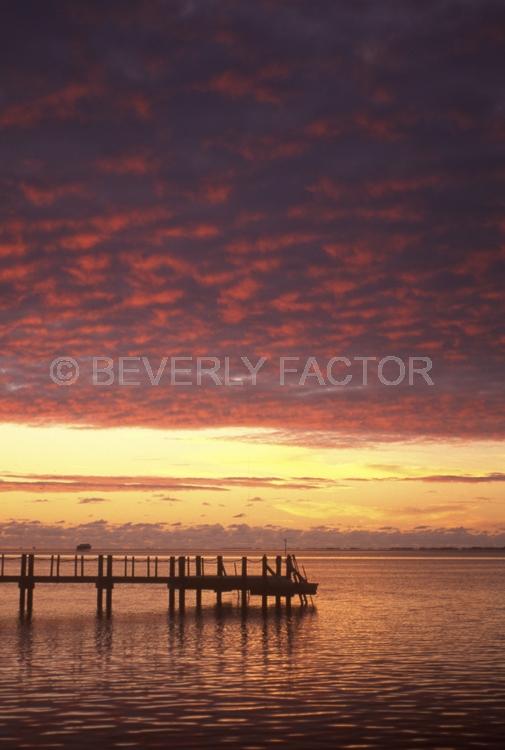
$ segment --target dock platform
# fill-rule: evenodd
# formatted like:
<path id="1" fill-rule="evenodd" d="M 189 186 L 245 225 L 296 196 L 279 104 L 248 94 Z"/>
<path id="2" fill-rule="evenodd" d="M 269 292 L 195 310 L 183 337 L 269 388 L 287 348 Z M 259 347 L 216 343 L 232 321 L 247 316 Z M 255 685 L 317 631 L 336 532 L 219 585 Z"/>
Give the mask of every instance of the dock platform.
<path id="1" fill-rule="evenodd" d="M 168 590 L 168 612 L 174 613 L 177 602 L 179 612 L 185 611 L 187 591 L 194 591 L 196 610 L 202 608 L 202 591 L 215 592 L 217 608 L 222 607 L 222 593 L 237 591 L 241 608 L 247 610 L 251 597 L 261 597 L 262 608 L 267 611 L 269 597 L 274 598 L 276 608 L 280 608 L 284 599 L 286 609 L 290 610 L 292 597 L 298 597 L 302 607 L 306 607 L 317 591 L 318 584 L 309 582 L 304 567 L 300 569 L 295 555 L 279 556 L 269 560 L 266 554 L 259 558 L 242 557 L 237 559 L 223 557 L 185 556 L 151 556 L 100 554 L 51 555 L 33 554 L 0 554 L 0 583 L 13 583 L 19 586 L 19 613 L 22 618 L 31 618 L 33 611 L 34 587 L 40 584 L 94 584 L 97 595 L 97 614 L 110 617 L 112 613 L 112 596 L 114 588 L 119 584 L 152 585 L 165 585 Z"/>

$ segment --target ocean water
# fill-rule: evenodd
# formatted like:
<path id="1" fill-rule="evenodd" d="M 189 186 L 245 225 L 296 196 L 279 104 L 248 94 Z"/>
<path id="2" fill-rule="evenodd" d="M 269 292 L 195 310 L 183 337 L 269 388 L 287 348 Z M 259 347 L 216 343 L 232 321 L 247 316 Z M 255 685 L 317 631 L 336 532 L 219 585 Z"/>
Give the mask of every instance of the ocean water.
<path id="1" fill-rule="evenodd" d="M 225 595 L 223 611 L 215 610 L 212 597 L 205 597 L 202 614 L 195 613 L 190 592 L 185 615 L 167 616 L 167 592 L 165 587 L 115 587 L 112 620 L 96 618 L 94 586 L 37 586 L 32 623 L 20 623 L 17 614 L 17 587 L 0 583 L 0 748 L 131 748 L 238 747 L 248 749 L 275 747 L 304 748 L 503 748 L 505 740 L 505 556 L 489 554 L 298 553 L 311 579 L 321 584 L 315 608 L 301 611 L 294 599 L 291 615 L 270 609 L 265 617 L 256 604 L 242 617 L 235 595 Z"/>

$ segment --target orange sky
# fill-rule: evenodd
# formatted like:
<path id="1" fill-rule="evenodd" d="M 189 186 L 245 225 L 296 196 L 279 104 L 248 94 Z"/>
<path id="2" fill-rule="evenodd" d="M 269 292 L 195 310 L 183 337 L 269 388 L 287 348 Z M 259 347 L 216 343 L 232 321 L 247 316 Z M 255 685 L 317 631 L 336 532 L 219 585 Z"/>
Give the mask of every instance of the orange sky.
<path id="1" fill-rule="evenodd" d="M 94 430 L 65 427 L 29 427 L 11 424 L 0 426 L 2 444 L 1 505 L 0 523 L 12 518 L 38 520 L 48 526 L 64 521 L 69 527 L 102 519 L 113 525 L 125 523 L 208 524 L 263 526 L 271 524 L 300 530 L 322 525 L 345 529 L 381 530 L 389 526 L 405 532 L 416 527 L 469 527 L 496 533 L 503 529 L 503 476 L 494 471 L 503 464 L 503 446 L 500 442 L 423 441 L 334 448 L 295 443 L 296 434 L 282 436 L 270 430 L 253 429 L 159 430 L 132 428 Z"/>

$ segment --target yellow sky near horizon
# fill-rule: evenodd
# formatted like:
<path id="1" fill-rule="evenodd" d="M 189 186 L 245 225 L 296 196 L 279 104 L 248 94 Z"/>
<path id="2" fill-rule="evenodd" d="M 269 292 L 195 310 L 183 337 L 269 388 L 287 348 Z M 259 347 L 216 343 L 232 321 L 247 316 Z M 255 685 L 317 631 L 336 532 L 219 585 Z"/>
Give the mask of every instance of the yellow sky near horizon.
<path id="1" fill-rule="evenodd" d="M 364 447 L 325 447 L 307 444 L 278 444 L 271 430 L 236 428 L 189 430 L 158 430 L 142 428 L 85 429 L 62 426 L 38 427 L 4 423 L 0 427 L 1 460 L 0 467 L 0 521 L 11 519 L 39 520 L 43 523 L 63 522 L 70 525 L 102 518 L 112 523 L 142 522 L 247 524 L 257 526 L 273 523 L 300 528 L 323 524 L 345 528 L 377 529 L 390 525 L 404 530 L 421 525 L 446 527 L 463 526 L 492 531 L 505 527 L 503 481 L 423 481 L 421 477 L 469 475 L 476 478 L 498 473 L 504 462 L 504 444 L 490 441 L 422 441 L 406 443 L 380 443 Z M 148 485 L 157 479 L 186 478 L 185 485 L 212 480 L 217 485 L 209 489 L 153 488 Z M 100 485 L 100 478 L 140 478 L 141 487 L 134 490 Z M 68 491 L 46 489 L 45 482 L 64 476 L 84 484 Z M 251 477 L 235 485 L 228 478 Z M 88 490 L 85 478 L 94 477 L 94 485 Z M 20 489 L 11 483 L 24 482 Z"/>

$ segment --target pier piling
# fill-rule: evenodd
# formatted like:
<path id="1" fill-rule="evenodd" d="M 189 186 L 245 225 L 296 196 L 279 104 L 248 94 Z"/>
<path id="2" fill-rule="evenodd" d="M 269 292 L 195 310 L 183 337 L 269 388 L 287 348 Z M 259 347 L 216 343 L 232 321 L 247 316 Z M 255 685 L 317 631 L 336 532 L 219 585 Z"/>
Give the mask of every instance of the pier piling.
<path id="1" fill-rule="evenodd" d="M 293 569 L 291 555 L 287 555 L 286 560 L 286 578 L 291 581 Z M 286 596 L 285 601 L 286 610 L 289 611 L 291 610 L 291 602 L 292 596 L 289 592 Z"/>
<path id="2" fill-rule="evenodd" d="M 19 584 L 19 612 L 21 617 L 24 617 L 25 613 L 26 603 L 26 583 L 27 561 L 27 555 L 23 554 L 21 557 L 21 563 Z"/>
<path id="3" fill-rule="evenodd" d="M 98 555 L 98 575 L 96 584 L 97 598 L 97 613 L 99 616 L 103 615 L 103 588 L 104 566 L 104 559 L 103 555 Z"/>
<path id="4" fill-rule="evenodd" d="M 198 579 L 202 576 L 202 559 L 200 555 L 195 557 L 195 572 Z M 196 606 L 197 610 L 200 610 L 202 605 L 202 589 L 197 587 L 196 592 Z"/>
<path id="5" fill-rule="evenodd" d="M 242 576 L 241 585 L 241 606 L 243 611 L 247 610 L 248 602 L 247 575 L 247 557 L 243 556 L 241 559 L 241 578 Z"/>
<path id="6" fill-rule="evenodd" d="M 26 603 L 26 613 L 29 620 L 32 616 L 33 610 L 33 590 L 35 585 L 34 582 L 34 561 L 35 559 L 33 554 L 28 555 L 27 568 L 27 577 L 26 596 L 27 600 Z"/>
<path id="7" fill-rule="evenodd" d="M 278 555 L 277 557 L 276 555 L 276 565 L 275 569 L 277 577 L 282 575 L 282 557 Z M 275 605 L 276 609 L 280 609 L 281 607 L 281 598 L 279 594 L 275 594 Z"/>
<path id="8" fill-rule="evenodd" d="M 179 556 L 178 561 L 179 590 L 179 609 L 180 613 L 183 613 L 185 609 L 185 578 L 186 560 L 185 556 Z"/>
<path id="9" fill-rule="evenodd" d="M 106 584 L 106 617 L 110 619 L 112 612 L 112 593 L 114 585 L 113 582 L 113 556 L 108 554 L 107 559 L 107 564 L 106 575 L 107 579 Z"/>
<path id="10" fill-rule="evenodd" d="M 264 612 L 267 610 L 268 604 L 267 587 L 268 565 L 267 556 L 263 554 L 262 561 L 262 573 L 263 583 L 262 604 L 262 608 Z"/>
<path id="11" fill-rule="evenodd" d="M 175 589 L 173 583 L 168 583 L 169 591 L 169 613 L 173 614 L 175 607 Z M 171 556 L 169 560 L 169 578 L 172 582 L 175 578 L 175 557 Z"/>
<path id="12" fill-rule="evenodd" d="M 217 576 L 219 577 L 223 576 L 224 572 L 223 557 L 221 556 L 217 556 Z M 216 604 L 218 608 L 222 608 L 222 592 L 219 587 L 216 591 Z"/>

